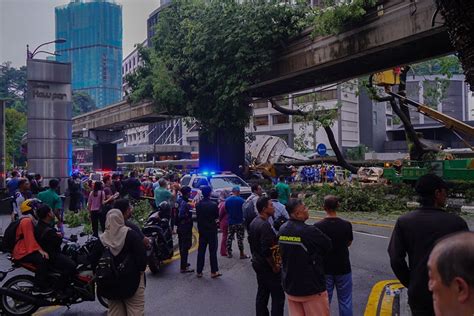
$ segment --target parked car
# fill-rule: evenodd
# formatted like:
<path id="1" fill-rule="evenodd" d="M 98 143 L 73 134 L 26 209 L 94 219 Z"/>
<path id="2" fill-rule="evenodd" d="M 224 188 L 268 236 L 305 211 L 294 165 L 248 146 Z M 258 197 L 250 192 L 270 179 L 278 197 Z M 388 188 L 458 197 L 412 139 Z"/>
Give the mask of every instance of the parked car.
<path id="1" fill-rule="evenodd" d="M 180 181 L 181 186 L 190 186 L 192 189 L 191 198 L 194 202 L 198 202 L 202 197 L 200 189 L 201 186 L 210 186 L 213 190 L 211 197 L 212 199 L 217 201 L 222 190 L 226 190 L 231 191 L 234 186 L 239 186 L 241 195 L 242 198 L 247 199 L 251 194 L 251 190 L 250 185 L 241 178 L 235 174 L 226 172 L 222 173 L 208 173 L 204 172 L 204 173 L 184 175 Z"/>

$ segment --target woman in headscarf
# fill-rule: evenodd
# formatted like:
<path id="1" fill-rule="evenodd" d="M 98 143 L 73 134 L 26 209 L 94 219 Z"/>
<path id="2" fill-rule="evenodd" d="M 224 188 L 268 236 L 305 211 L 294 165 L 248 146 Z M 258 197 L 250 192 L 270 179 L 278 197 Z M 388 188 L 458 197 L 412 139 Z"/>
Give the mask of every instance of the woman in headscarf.
<path id="1" fill-rule="evenodd" d="M 90 260 L 95 266 L 99 260 L 106 246 L 112 255 L 116 267 L 124 262 L 126 273 L 121 274 L 119 280 L 109 287 L 98 285 L 98 290 L 100 295 L 108 299 L 109 308 L 108 313 L 109 316 L 144 316 L 145 293 L 144 274 L 146 266 L 146 251 L 143 242 L 137 233 L 126 226 L 122 212 L 117 209 L 111 209 L 107 214 L 105 232 L 99 237 L 99 241 L 91 253 Z"/>
<path id="2" fill-rule="evenodd" d="M 227 250 L 226 246 L 228 234 L 228 216 L 225 207 L 225 201 L 229 196 L 230 195 L 229 191 L 225 190 L 224 190 L 220 192 L 219 201 L 219 206 L 218 204 L 219 212 L 219 221 L 220 229 L 222 233 L 220 252 L 221 256 L 227 257 Z"/>

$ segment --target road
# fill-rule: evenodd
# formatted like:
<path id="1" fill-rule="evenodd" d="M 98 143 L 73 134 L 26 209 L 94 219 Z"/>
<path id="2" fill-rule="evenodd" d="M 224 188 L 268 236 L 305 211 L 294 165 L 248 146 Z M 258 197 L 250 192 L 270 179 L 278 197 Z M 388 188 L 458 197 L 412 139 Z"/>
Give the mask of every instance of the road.
<path id="1" fill-rule="evenodd" d="M 232 259 L 219 257 L 219 266 L 223 276 L 218 279 L 210 279 L 209 261 L 206 261 L 203 279 L 199 279 L 193 274 L 179 274 L 179 259 L 167 264 L 161 273 L 155 276 L 147 272 L 146 303 L 146 315 L 178 315 L 182 316 L 191 315 L 255 315 L 254 306 L 257 287 L 256 279 L 249 260 Z M 378 281 L 395 279 L 391 271 L 386 250 L 388 245 L 391 228 L 387 227 L 377 227 L 354 224 L 354 241 L 350 250 L 351 261 L 353 270 L 353 295 L 354 315 L 363 315 L 367 304 L 368 298 L 372 288 Z M 36 315 L 56 315 L 83 316 L 105 315 L 107 311 L 96 302 L 88 302 L 72 306 L 69 310 L 65 307 L 49 307 L 39 311 Z M 4 254 L 0 256 L 0 269 L 9 266 Z M 195 266 L 197 251 L 190 253 L 190 263 Z M 333 301 L 331 308 L 332 314 L 337 315 L 337 301 Z M 250 249 L 246 243 L 246 251 Z"/>

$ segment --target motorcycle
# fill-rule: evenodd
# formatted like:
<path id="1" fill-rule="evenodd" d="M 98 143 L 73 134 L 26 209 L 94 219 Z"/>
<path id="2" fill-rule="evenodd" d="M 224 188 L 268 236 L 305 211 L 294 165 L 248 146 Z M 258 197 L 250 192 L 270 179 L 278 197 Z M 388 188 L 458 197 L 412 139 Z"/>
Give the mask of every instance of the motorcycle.
<path id="1" fill-rule="evenodd" d="M 150 214 L 142 230 L 143 234 L 150 239 L 151 248 L 147 250 L 147 263 L 152 273 L 155 274 L 159 272 L 164 261 L 173 257 L 173 243 L 172 234 L 169 222 L 169 217 L 171 213 L 171 208 L 167 202 L 162 202 L 158 207 L 158 209 Z"/>
<path id="2" fill-rule="evenodd" d="M 77 273 L 68 286 L 59 286 L 62 276 L 58 271 L 50 271 L 48 278 L 53 286 L 53 293 L 45 295 L 33 295 L 34 277 L 28 274 L 22 274 L 14 276 L 6 281 L 0 289 L 0 307 L 2 314 L 18 316 L 31 315 L 41 307 L 59 305 L 68 307 L 85 301 L 95 301 L 96 297 L 102 306 L 108 308 L 107 300 L 96 293 L 95 277 L 91 266 L 85 259 L 92 249 L 97 239 L 94 237 L 89 237 L 83 246 L 79 245 L 77 241 L 77 236 L 71 236 L 71 238 L 65 239 L 66 243 L 62 249 L 62 253 L 72 258 L 77 264 Z M 4 280 L 9 273 L 19 268 L 23 268 L 34 273 L 36 268 L 33 264 L 17 262 L 10 257 L 8 258 L 12 263 L 12 267 L 6 271 L 0 271 L 0 282 Z"/>

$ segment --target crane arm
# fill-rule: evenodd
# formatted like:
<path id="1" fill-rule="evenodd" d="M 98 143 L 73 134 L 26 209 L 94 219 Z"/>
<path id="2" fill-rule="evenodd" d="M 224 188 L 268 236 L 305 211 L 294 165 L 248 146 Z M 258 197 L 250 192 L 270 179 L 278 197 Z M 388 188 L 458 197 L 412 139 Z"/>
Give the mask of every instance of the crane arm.
<path id="1" fill-rule="evenodd" d="M 411 105 L 417 108 L 418 111 L 424 115 L 429 117 L 441 123 L 447 127 L 447 128 L 474 138 L 474 127 L 467 124 L 443 113 L 433 109 L 428 106 L 412 100 L 406 97 L 390 91 L 386 91 L 386 93 L 403 101 L 407 104 Z"/>

